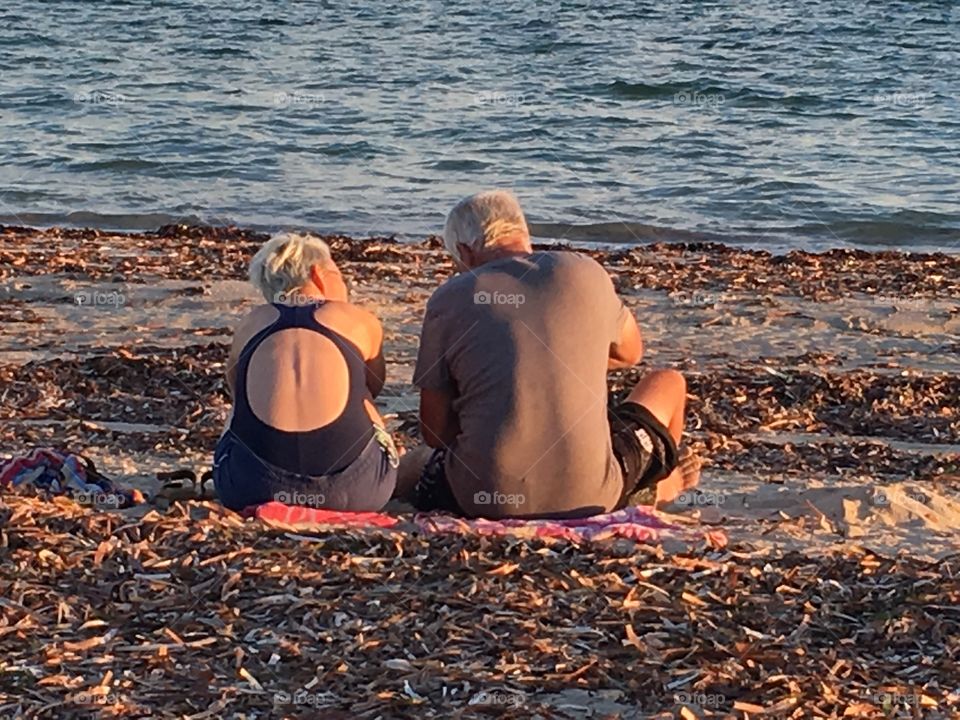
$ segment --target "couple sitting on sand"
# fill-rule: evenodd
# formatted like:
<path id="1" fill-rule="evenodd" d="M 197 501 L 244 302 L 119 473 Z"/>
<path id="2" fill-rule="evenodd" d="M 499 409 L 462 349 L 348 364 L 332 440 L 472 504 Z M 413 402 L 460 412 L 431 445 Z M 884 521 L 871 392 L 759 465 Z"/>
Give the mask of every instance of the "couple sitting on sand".
<path id="1" fill-rule="evenodd" d="M 419 511 L 440 510 L 470 517 L 578 518 L 622 508 L 640 490 L 655 489 L 657 500 L 668 501 L 698 481 L 698 464 L 693 456 L 679 457 L 686 389 L 684 378 L 674 370 L 650 371 L 621 404 L 608 408 L 606 371 L 636 365 L 644 349 L 636 320 L 620 300 L 606 271 L 594 260 L 570 251 L 533 251 L 523 211 L 511 193 L 494 190 L 462 200 L 447 217 L 443 240 L 461 272 L 439 287 L 427 303 L 414 379 L 420 390 L 420 429 L 426 445 L 399 457 L 374 401 L 384 385 L 383 329 L 375 316 L 349 302 L 347 286 L 325 243 L 316 237 L 284 234 L 270 239 L 253 259 L 249 275 L 269 303 L 253 310 L 236 331 L 226 375 L 235 402 L 228 427 L 216 448 L 214 478 L 221 502 L 236 510 L 273 500 L 337 510 L 378 511 L 393 497 L 410 501 Z"/>

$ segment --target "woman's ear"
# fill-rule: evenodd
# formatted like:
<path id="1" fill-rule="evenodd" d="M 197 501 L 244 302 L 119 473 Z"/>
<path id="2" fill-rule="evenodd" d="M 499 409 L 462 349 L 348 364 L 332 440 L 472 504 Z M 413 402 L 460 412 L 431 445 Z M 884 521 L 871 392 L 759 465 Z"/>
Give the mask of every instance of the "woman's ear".
<path id="1" fill-rule="evenodd" d="M 324 271 L 319 263 L 310 267 L 310 278 L 312 282 L 323 295 L 327 295 L 324 280 Z"/>
<path id="2" fill-rule="evenodd" d="M 349 293 L 339 268 L 335 264 L 325 265 L 316 264 L 310 268 L 310 280 L 324 299 L 332 301 L 349 302 Z"/>

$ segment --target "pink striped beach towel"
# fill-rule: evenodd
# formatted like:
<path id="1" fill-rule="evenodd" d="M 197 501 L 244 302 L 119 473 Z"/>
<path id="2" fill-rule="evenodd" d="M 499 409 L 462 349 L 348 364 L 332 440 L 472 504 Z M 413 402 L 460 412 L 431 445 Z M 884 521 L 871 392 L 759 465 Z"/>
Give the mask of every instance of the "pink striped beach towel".
<path id="1" fill-rule="evenodd" d="M 620 538 L 647 543 L 658 543 L 670 537 L 688 542 L 706 541 L 713 546 L 722 546 L 727 541 L 722 532 L 686 528 L 666 521 L 652 508 L 644 506 L 632 506 L 621 510 L 592 517 L 566 520 L 532 520 L 510 519 L 502 520 L 466 519 L 440 513 L 423 513 L 413 516 L 412 525 L 425 533 L 451 533 L 489 535 L 508 535 L 517 537 L 559 539 L 574 542 Z M 402 529 L 411 520 L 383 513 L 353 513 L 286 505 L 278 502 L 270 502 L 246 509 L 244 514 L 274 526 L 294 529 L 299 531 L 326 530 L 337 527 Z"/>

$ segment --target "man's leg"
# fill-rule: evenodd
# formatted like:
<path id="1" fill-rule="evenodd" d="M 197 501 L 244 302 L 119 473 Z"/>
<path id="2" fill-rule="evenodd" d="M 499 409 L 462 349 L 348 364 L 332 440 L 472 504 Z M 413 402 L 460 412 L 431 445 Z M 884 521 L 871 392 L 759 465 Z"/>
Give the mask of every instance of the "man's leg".
<path id="1" fill-rule="evenodd" d="M 679 447 L 684 427 L 684 419 L 686 400 L 686 381 L 680 372 L 670 369 L 651 371 L 642 378 L 629 394 L 627 401 L 636 403 L 645 407 L 665 426 L 676 443 Z M 673 500 L 686 489 L 693 487 L 699 482 L 699 460 L 691 454 L 682 455 L 678 465 L 668 476 L 657 483 L 656 505 L 664 504 Z"/>
<path id="2" fill-rule="evenodd" d="M 460 516 L 465 515 L 454 495 L 447 478 L 445 468 L 447 455 L 453 451 L 449 449 L 434 449 L 424 445 L 415 448 L 402 456 L 394 498 L 410 503 L 420 512 L 445 512 Z"/>
<path id="3" fill-rule="evenodd" d="M 643 376 L 630 393 L 627 400 L 644 406 L 668 429 L 675 442 L 679 445 L 684 425 L 684 415 L 686 399 L 686 382 L 682 374 L 674 369 L 652 370 Z"/>

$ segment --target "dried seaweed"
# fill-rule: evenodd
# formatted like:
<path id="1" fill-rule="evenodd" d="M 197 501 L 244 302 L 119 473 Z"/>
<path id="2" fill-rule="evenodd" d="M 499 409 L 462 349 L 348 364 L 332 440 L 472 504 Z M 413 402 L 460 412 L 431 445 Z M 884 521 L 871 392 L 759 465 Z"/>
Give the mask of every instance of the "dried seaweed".
<path id="1" fill-rule="evenodd" d="M 845 474 L 844 470 L 896 479 L 937 476 L 957 465 L 957 453 L 919 454 L 864 441 L 819 442 L 817 433 L 895 438 L 943 445 L 960 442 L 960 416 L 955 407 L 960 388 L 957 376 L 858 371 L 850 372 L 792 370 L 774 375 L 756 364 L 739 364 L 723 371 L 687 373 L 690 385 L 689 428 L 704 437 L 702 454 L 713 466 L 750 471 Z M 0 386 L 5 388 L 0 417 L 11 421 L 0 433 L 1 438 L 15 426 L 19 440 L 7 443 L 11 450 L 35 445 L 56 434 L 39 426 L 23 427 L 22 420 L 46 421 L 56 428 L 71 427 L 79 445 L 107 447 L 119 441 L 133 450 L 190 448 L 211 453 L 230 405 L 222 376 L 228 348 L 223 342 L 177 348 L 138 346 L 130 349 L 100 350 L 81 358 L 42 361 L 0 367 Z M 406 446 L 415 443 L 418 430 L 414 409 L 401 413 L 391 427 Z M 765 443 L 749 437 L 749 433 L 784 432 L 814 433 L 806 443 Z M 613 397 L 621 398 L 635 380 L 638 371 L 612 376 Z M 153 432 L 111 431 L 111 421 L 158 426 Z"/>
<path id="2" fill-rule="evenodd" d="M 910 298 L 957 298 L 960 294 L 960 256 L 938 253 L 869 252 L 851 249 L 835 249 L 820 253 L 793 251 L 785 255 L 708 243 L 652 243 L 617 252 L 580 250 L 603 260 L 621 289 L 748 291 L 807 297 L 821 302 L 860 293 L 876 296 Z M 93 279 L 123 278 L 126 282 L 141 282 L 144 275 L 190 280 L 243 279 L 250 258 L 267 236 L 240 228 L 174 225 L 149 233 L 109 233 L 97 230 L 53 228 L 48 230 L 0 225 L 0 278 L 16 274 L 47 274 L 53 272 Z M 324 236 L 340 259 L 349 265 L 368 266 L 355 269 L 358 277 L 410 278 L 409 268 L 397 268 L 395 264 L 425 266 L 438 276 L 451 273 L 453 265 L 433 236 L 419 243 L 400 243 L 391 237 L 355 239 L 339 235 Z M 383 265 L 374 272 L 369 266 L 372 262 Z"/>
<path id="3" fill-rule="evenodd" d="M 731 548 L 670 556 L 664 549 L 600 543 L 578 547 L 531 540 L 336 530 L 300 538 L 247 521 L 208 503 L 175 503 L 163 514 L 147 507 L 97 514 L 63 499 L 0 496 L 0 717 L 308 717 L 313 718 L 584 717 L 589 709 L 599 717 L 955 717 L 960 711 L 960 591 L 957 558 L 933 565 L 905 557 L 890 560 L 859 550 L 808 558 Z M 688 367 L 691 444 L 713 468 L 782 478 L 808 476 L 957 482 L 960 386 L 956 374 L 904 372 L 901 367 L 846 367 L 843 358 L 823 352 Z M 228 338 L 222 327 L 193 328 L 175 348 L 147 345 L 80 348 L 70 356 L 0 365 L 0 443 L 6 452 L 53 444 L 102 454 L 198 451 L 209 457 L 229 405 L 222 378 Z M 955 300 L 960 294 L 960 257 L 947 255 L 843 250 L 783 255 L 697 243 L 644 245 L 617 252 L 595 251 L 622 290 L 749 292 L 826 301 L 852 295 Z M 152 233 L 0 227 L 0 279 L 54 274 L 79 281 L 240 280 L 265 235 L 236 228 L 169 226 Z M 433 287 L 454 270 L 436 237 L 418 243 L 327 236 L 351 281 L 418 308 Z M 12 296 L 0 312 L 0 321 L 41 330 L 42 317 L 28 301 Z M 415 408 L 405 408 L 390 418 L 402 445 L 417 441 Z M 612 394 L 620 398 L 636 373 L 611 375 Z M 921 450 L 891 446 L 890 439 L 925 444 Z M 38 337 L 38 346 L 56 347 L 57 338 Z"/>
<path id="4" fill-rule="evenodd" d="M 732 363 L 721 370 L 687 373 L 691 398 L 690 410 L 694 427 L 728 435 L 757 430 L 826 431 L 836 434 L 878 436 L 944 444 L 960 442 L 960 412 L 956 406 L 960 394 L 960 377 L 950 373 L 935 374 L 904 370 L 859 370 L 838 372 L 825 369 L 803 370 L 796 368 L 778 371 L 767 363 Z M 623 397 L 642 371 L 634 369 L 614 379 L 614 391 L 618 397 Z"/>
<path id="5" fill-rule="evenodd" d="M 92 514 L 63 499 L 54 503 L 9 495 L 0 503 L 0 717 L 79 717 L 93 709 L 102 717 L 180 716 L 343 717 L 580 717 L 568 702 L 571 689 L 583 690 L 589 704 L 608 703 L 622 717 L 672 716 L 685 706 L 699 717 L 747 717 L 778 707 L 777 717 L 839 717 L 852 708 L 879 717 L 885 699 L 925 705 L 923 717 L 947 717 L 960 698 L 950 694 L 960 682 L 960 582 L 956 560 L 933 565 L 860 553 L 809 558 L 796 554 L 762 557 L 732 549 L 671 556 L 658 549 L 602 544 L 579 547 L 473 536 L 423 537 L 385 532 L 333 531 L 302 539 L 262 527 L 209 504 L 177 504 L 167 515 Z"/>

